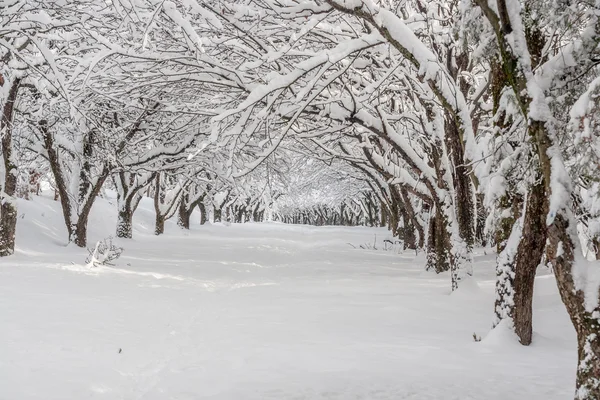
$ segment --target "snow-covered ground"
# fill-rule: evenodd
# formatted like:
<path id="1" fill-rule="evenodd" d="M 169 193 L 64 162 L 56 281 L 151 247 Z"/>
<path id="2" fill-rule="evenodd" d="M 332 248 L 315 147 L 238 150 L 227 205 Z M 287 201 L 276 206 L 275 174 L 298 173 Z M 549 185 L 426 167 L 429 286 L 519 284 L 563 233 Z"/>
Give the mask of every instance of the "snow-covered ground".
<path id="1" fill-rule="evenodd" d="M 385 229 L 293 226 L 273 223 L 233 225 L 194 226 L 190 232 L 182 232 L 171 221 L 164 236 L 154 237 L 152 204 L 143 202 L 135 217 L 135 239 L 119 242 L 126 249 L 117 266 L 92 269 L 84 266 L 87 251 L 64 246 L 66 235 L 59 204 L 45 198 L 19 203 L 18 254 L 0 261 L 0 400 L 53 399 L 208 399 L 231 400 L 370 399 L 553 400 L 572 398 L 576 357 L 575 335 L 559 298 L 553 278 L 542 270 L 536 282 L 534 344 L 523 348 L 506 330 L 498 329 L 489 334 L 493 307 L 494 255 L 477 256 L 476 282 L 451 295 L 449 276 L 422 272 L 423 256 L 351 247 L 389 237 Z M 116 216 L 113 205 L 99 198 L 90 221 L 90 244 L 113 233 Z M 482 342 L 474 342 L 473 333 L 484 337 Z"/>

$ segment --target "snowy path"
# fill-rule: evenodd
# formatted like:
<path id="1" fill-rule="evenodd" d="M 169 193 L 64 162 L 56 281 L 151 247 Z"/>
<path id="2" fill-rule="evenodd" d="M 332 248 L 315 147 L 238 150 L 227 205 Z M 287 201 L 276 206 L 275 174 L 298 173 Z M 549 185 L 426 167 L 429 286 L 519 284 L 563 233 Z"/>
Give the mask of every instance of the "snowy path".
<path id="1" fill-rule="evenodd" d="M 223 400 L 268 399 L 411 399 L 554 400 L 570 398 L 574 384 L 575 344 L 573 333 L 550 276 L 541 276 L 536 283 L 535 344 L 523 349 L 500 330 L 476 344 L 471 334 L 488 335 L 493 301 L 493 257 L 479 256 L 476 271 L 478 284 L 449 296 L 449 278 L 422 272 L 423 261 L 410 254 L 354 249 L 346 243 L 361 244 L 388 236 L 385 230 L 364 228 L 322 228 L 268 224 L 196 227 L 186 235 L 172 225 L 163 238 L 144 233 L 144 210 L 135 240 L 126 243 L 126 250 L 117 267 L 90 270 L 82 266 L 83 252 L 52 242 L 55 219 L 32 207 L 26 212 L 44 214 L 37 227 L 21 226 L 19 253 L 10 260 L 0 260 L 0 399 L 216 399 Z M 99 231 L 112 225 L 99 216 L 95 219 Z"/>

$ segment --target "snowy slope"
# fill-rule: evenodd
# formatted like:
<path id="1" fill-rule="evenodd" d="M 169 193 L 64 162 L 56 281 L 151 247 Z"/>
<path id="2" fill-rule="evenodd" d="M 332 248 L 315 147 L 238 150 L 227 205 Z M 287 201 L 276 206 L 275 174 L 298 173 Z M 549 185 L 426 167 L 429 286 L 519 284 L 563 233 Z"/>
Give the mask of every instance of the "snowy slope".
<path id="1" fill-rule="evenodd" d="M 87 251 L 65 245 L 66 234 L 58 203 L 45 198 L 19 203 L 18 254 L 0 261 L 0 399 L 217 399 L 221 400 L 268 399 L 478 399 L 547 400 L 571 398 L 576 360 L 575 336 L 559 298 L 553 278 L 542 271 L 536 282 L 534 345 L 524 348 L 506 330 L 498 329 L 488 335 L 493 310 L 494 256 L 479 255 L 475 271 L 477 283 L 450 296 L 449 276 L 422 272 L 422 256 L 352 248 L 357 245 L 389 237 L 385 229 L 293 226 L 273 223 L 234 225 L 195 226 L 185 233 L 170 222 L 163 237 L 153 237 L 153 205 L 146 198 L 135 216 L 134 240 L 120 242 L 126 250 L 115 268 L 90 269 L 83 266 Z M 115 206 L 100 198 L 91 213 L 90 244 L 113 233 L 116 217 Z M 473 340 L 473 332 L 485 337 L 479 344 Z"/>

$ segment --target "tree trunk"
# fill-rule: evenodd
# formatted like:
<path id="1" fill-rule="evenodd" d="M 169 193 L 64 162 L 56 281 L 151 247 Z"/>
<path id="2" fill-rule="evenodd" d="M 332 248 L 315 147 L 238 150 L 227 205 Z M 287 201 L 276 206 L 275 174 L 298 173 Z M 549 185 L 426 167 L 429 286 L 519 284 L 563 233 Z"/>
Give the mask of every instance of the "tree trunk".
<path id="1" fill-rule="evenodd" d="M 206 224 L 207 220 L 207 217 L 206 208 L 203 202 L 199 202 L 198 207 L 199 207 L 201 216 L 200 223 L 202 225 Z"/>
<path id="2" fill-rule="evenodd" d="M 118 218 L 116 232 L 116 236 L 120 238 L 124 238 L 131 239 L 132 237 L 132 228 L 133 210 L 131 209 L 131 205 L 126 202 L 125 207 L 118 211 Z"/>
<path id="3" fill-rule="evenodd" d="M 484 195 L 479 192 L 476 196 L 476 225 L 475 232 L 476 242 L 480 245 L 484 247 L 487 245 L 487 239 L 485 233 L 485 225 L 487 217 L 486 211 L 484 205 Z"/>
<path id="4" fill-rule="evenodd" d="M 15 239 L 17 216 L 17 208 L 13 201 L 8 200 L 3 203 L 0 208 L 0 257 L 12 255 L 14 253 Z"/>
<path id="5" fill-rule="evenodd" d="M 448 251 L 448 235 L 443 215 L 439 212 L 437 206 L 431 210 L 432 215 L 430 216 L 428 233 L 426 261 L 426 270 L 433 270 L 437 273 L 448 271 L 450 268 L 450 263 Z"/>
<path id="6" fill-rule="evenodd" d="M 406 251 L 406 249 L 415 250 L 417 247 L 417 241 L 415 233 L 415 228 L 412 223 L 411 219 L 406 211 L 406 208 L 402 208 L 401 214 L 403 222 L 402 233 L 402 237 L 404 244 L 403 246 Z"/>
<path id="7" fill-rule="evenodd" d="M 387 207 L 383 201 L 381 201 L 380 208 L 380 221 L 379 226 L 381 227 L 385 227 L 387 222 Z"/>
<path id="8" fill-rule="evenodd" d="M 464 158 L 464 152 L 458 128 L 454 119 L 449 119 L 446 123 L 446 141 L 450 152 L 449 156 L 452 160 L 452 164 L 454 168 L 453 175 L 455 194 L 454 202 L 456 211 L 456 218 L 460 235 L 468 247 L 468 252 L 474 246 L 474 226 L 475 216 L 473 200 L 473 190 L 470 175 L 470 168 Z"/>
<path id="9" fill-rule="evenodd" d="M 17 166 L 13 163 L 12 148 L 12 125 L 14 113 L 14 105 L 17 98 L 20 83 L 20 79 L 15 79 L 10 87 L 6 101 L 3 107 L 2 118 L 0 122 L 0 127 L 2 150 L 3 165 L 0 169 L 3 170 L 5 181 L 0 183 L 0 256 L 7 256 L 14 253 L 16 227 L 17 219 L 17 208 L 14 200 L 17 184 Z"/>
<path id="10" fill-rule="evenodd" d="M 216 222 L 221 222 L 222 218 L 222 209 L 215 206 L 213 206 L 213 213 L 214 211 L 213 217 L 213 221 Z"/>
<path id="11" fill-rule="evenodd" d="M 417 220 L 415 211 L 410 199 L 408 192 L 404 186 L 399 186 L 400 194 L 403 200 L 404 208 L 404 212 L 409 220 L 412 227 L 413 231 L 412 235 L 414 236 L 415 230 L 418 235 L 418 244 L 415 237 L 415 241 L 413 249 L 419 249 L 423 248 L 424 244 L 425 236 L 423 227 L 421 223 Z"/>
<path id="12" fill-rule="evenodd" d="M 165 217 L 159 214 L 156 214 L 155 225 L 155 232 L 154 230 L 155 235 L 160 235 L 164 233 L 165 225 Z"/>
<path id="13" fill-rule="evenodd" d="M 87 243 L 87 225 L 88 219 L 87 215 L 80 217 L 75 227 L 75 237 L 74 242 L 78 247 L 85 248 Z"/>
<path id="14" fill-rule="evenodd" d="M 522 238 L 524 214 L 526 210 L 521 210 L 522 206 L 522 202 L 519 196 L 504 196 L 500 201 L 500 206 L 504 210 L 511 209 L 510 214 L 503 217 L 496 229 L 495 238 L 497 248 L 496 275 L 496 283 L 495 288 L 496 298 L 494 308 L 494 318 L 493 327 L 495 327 L 503 320 L 507 318 L 513 319 L 514 304 L 514 283 L 516 258 L 519 244 Z"/>
<path id="15" fill-rule="evenodd" d="M 542 181 L 533 186 L 528 197 L 523 226 L 522 238 L 519 244 L 516 257 L 514 284 L 514 312 L 513 317 L 515 330 L 522 345 L 530 345 L 532 338 L 532 307 L 534 283 L 537 267 L 541 261 L 546 241 L 546 220 L 547 210 L 546 195 Z"/>
<path id="16" fill-rule="evenodd" d="M 596 304 L 593 309 L 586 309 L 586 296 L 582 289 L 576 286 L 573 277 L 573 265 L 575 261 L 575 251 L 579 251 L 574 244 L 577 240 L 576 227 L 571 227 L 567 219 L 562 214 L 558 214 L 548 229 L 548 235 L 549 243 L 547 249 L 548 260 L 553 267 L 562 300 L 566 307 L 577 334 L 578 352 L 578 358 L 575 400 L 595 400 L 600 398 L 600 306 Z M 599 294 L 597 291 L 594 295 L 596 301 L 598 301 Z"/>
<path id="17" fill-rule="evenodd" d="M 186 201 L 187 203 L 186 196 L 182 196 L 178 210 L 178 220 L 177 222 L 178 226 L 184 229 L 190 229 L 190 219 L 192 211 L 195 205 L 192 205 L 192 207 L 189 211 L 186 207 Z"/>
<path id="18" fill-rule="evenodd" d="M 155 235 L 159 235 L 164 233 L 165 216 L 162 214 L 160 205 L 162 200 L 164 199 L 164 194 L 161 189 L 161 174 L 157 174 L 155 181 L 154 199 L 155 217 L 155 232 L 154 230 Z"/>

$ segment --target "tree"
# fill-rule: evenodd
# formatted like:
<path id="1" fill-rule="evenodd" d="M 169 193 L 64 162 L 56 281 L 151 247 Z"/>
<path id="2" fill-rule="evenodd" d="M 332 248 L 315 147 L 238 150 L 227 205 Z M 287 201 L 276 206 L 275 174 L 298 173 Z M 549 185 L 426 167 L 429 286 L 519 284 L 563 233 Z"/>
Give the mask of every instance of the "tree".
<path id="1" fill-rule="evenodd" d="M 562 4 L 544 2 L 538 5 L 543 14 L 557 21 L 562 34 L 574 40 L 570 46 L 564 47 L 552 37 L 545 37 L 537 21 L 531 19 L 534 11 L 530 5 L 498 0 L 496 10 L 490 8 L 488 2 L 477 1 L 495 36 L 501 64 L 517 105 L 512 113 L 519 115 L 531 149 L 533 175 L 538 179 L 528 196 L 522 223 L 515 224 L 513 231 L 524 229 L 516 251 L 516 271 L 534 271 L 545 249 L 547 260 L 554 270 L 560 294 L 574 325 L 578 337 L 577 399 L 594 399 L 600 397 L 600 339 L 598 332 L 600 309 L 598 305 L 600 294 L 597 285 L 586 287 L 587 268 L 582 264 L 577 234 L 572 197 L 572 181 L 561 150 L 561 141 L 570 139 L 576 134 L 560 116 L 564 109 L 574 109 L 575 101 L 586 95 L 595 74 L 592 57 L 600 40 L 600 24 L 597 5 L 582 5 L 581 11 L 573 16 L 571 9 Z M 548 93 L 556 95 L 565 91 L 571 94 L 558 101 L 550 103 Z M 555 43 L 554 54 L 543 53 L 545 43 Z M 515 320 L 517 333 L 521 328 L 519 321 Z M 519 265 L 519 260 L 526 260 L 528 265 Z M 564 128 L 568 135 L 562 136 L 560 128 Z M 573 18 L 579 18 L 578 23 L 573 24 Z M 577 107 L 571 115 L 577 115 Z"/>

